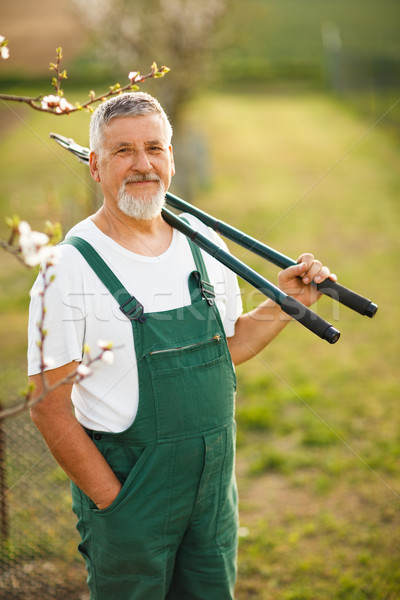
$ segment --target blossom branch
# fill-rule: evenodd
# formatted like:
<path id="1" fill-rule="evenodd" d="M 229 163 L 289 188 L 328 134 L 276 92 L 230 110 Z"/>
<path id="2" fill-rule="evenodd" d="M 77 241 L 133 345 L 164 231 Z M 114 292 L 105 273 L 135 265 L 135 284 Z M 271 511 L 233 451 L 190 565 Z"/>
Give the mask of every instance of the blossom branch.
<path id="1" fill-rule="evenodd" d="M 0 248 L 15 256 L 19 261 L 29 267 L 34 267 L 46 260 L 56 259 L 59 252 L 54 246 L 61 240 L 62 232 L 60 223 L 53 224 L 47 220 L 45 227 L 45 233 L 41 232 L 33 231 L 28 223 L 20 220 L 18 216 L 6 218 L 6 223 L 10 229 L 10 235 L 8 240 L 0 239 Z M 19 241 L 16 245 L 16 240 L 19 235 Z"/>
<path id="2" fill-rule="evenodd" d="M 61 69 L 62 51 L 62 47 L 56 49 L 56 63 L 50 63 L 50 70 L 54 71 L 55 75 L 52 79 L 52 85 L 55 91 L 55 94 L 46 95 L 42 94 L 35 97 L 5 94 L 0 94 L 0 100 L 8 102 L 16 102 L 25 103 L 33 109 L 42 112 L 58 115 L 69 114 L 86 109 L 90 112 L 93 112 L 92 105 L 98 102 L 102 102 L 111 97 L 117 95 L 130 91 L 135 91 L 139 89 L 138 84 L 143 82 L 148 79 L 162 77 L 171 70 L 165 66 L 159 68 L 154 61 L 151 67 L 151 71 L 145 75 L 141 75 L 139 71 L 131 71 L 128 75 L 129 83 L 122 86 L 118 83 L 110 86 L 108 91 L 98 95 L 92 90 L 89 93 L 89 100 L 81 104 L 78 102 L 73 105 L 64 97 L 64 93 L 62 87 L 62 81 L 68 78 L 67 71 Z M 2 56 L 4 47 L 8 53 L 7 41 L 0 35 L 0 52 Z"/>
<path id="3" fill-rule="evenodd" d="M 41 290 L 32 292 L 40 296 L 41 300 L 40 318 L 37 324 L 41 385 L 41 394 L 35 395 L 35 387 L 30 383 L 27 389 L 22 394 L 23 400 L 15 405 L 0 410 L 0 420 L 15 416 L 31 408 L 43 400 L 50 393 L 64 385 L 80 381 L 91 374 L 91 365 L 100 360 L 108 365 L 113 364 L 114 356 L 112 351 L 113 343 L 99 340 L 98 344 L 100 351 L 95 357 L 91 356 L 90 347 L 84 346 L 83 361 L 67 376 L 53 385 L 49 385 L 46 375 L 46 369 L 51 368 L 53 364 L 52 357 L 45 357 L 45 342 L 47 335 L 45 324 L 46 309 L 45 302 L 46 295 L 50 286 L 55 281 L 55 275 L 50 271 L 57 263 L 60 256 L 60 247 L 54 246 L 61 238 L 61 226 L 57 224 L 46 223 L 45 233 L 33 231 L 28 223 L 15 216 L 6 220 L 10 230 L 9 240 L 0 240 L 0 247 L 14 255 L 17 259 L 28 267 L 32 267 L 40 264 Z"/>
<path id="4" fill-rule="evenodd" d="M 34 388 L 33 384 L 29 384 L 28 389 L 23 393 L 24 398 L 22 402 L 16 405 L 0 410 L 0 421 L 17 415 L 25 411 L 30 409 L 41 402 L 51 393 L 62 386 L 73 383 L 77 383 L 89 376 L 92 372 L 91 365 L 96 362 L 101 361 L 109 365 L 113 363 L 114 357 L 112 350 L 112 342 L 108 342 L 107 347 L 103 348 L 93 359 L 85 353 L 85 362 L 80 363 L 76 368 L 64 378 L 49 386 L 45 372 L 41 372 L 42 386 L 42 392 L 38 395 L 34 396 Z"/>

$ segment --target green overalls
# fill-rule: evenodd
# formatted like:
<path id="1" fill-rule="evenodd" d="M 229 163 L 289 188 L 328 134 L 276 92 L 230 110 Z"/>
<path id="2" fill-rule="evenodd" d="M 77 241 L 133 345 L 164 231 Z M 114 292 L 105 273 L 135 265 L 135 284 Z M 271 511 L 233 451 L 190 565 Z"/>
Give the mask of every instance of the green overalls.
<path id="1" fill-rule="evenodd" d="M 109 507 L 101 511 L 76 485 L 72 484 L 73 509 L 78 517 L 77 527 L 82 539 L 79 549 L 86 561 L 91 600 L 230 600 L 234 598 L 237 540 L 237 496 L 234 469 L 235 442 L 234 401 L 236 381 L 219 312 L 214 302 L 214 293 L 199 249 L 189 242 L 197 269 L 189 277 L 190 305 L 172 310 L 154 313 L 144 313 L 142 305 L 129 294 L 98 254 L 87 242 L 79 238 L 69 238 L 65 241 L 76 247 L 116 299 L 122 311 L 131 321 L 137 358 L 139 385 L 139 402 L 137 415 L 132 426 L 120 433 L 86 431 L 123 484 L 121 492 Z"/>

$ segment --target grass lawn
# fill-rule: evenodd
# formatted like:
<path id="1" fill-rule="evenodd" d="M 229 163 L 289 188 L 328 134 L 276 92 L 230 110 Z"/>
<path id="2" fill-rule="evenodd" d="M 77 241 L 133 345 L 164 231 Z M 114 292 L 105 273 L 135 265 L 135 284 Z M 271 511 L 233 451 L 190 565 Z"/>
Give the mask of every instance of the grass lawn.
<path id="1" fill-rule="evenodd" d="M 336 272 L 340 282 L 378 303 L 379 311 L 372 321 L 324 298 L 319 302 L 317 311 L 343 333 L 338 343 L 331 346 L 293 322 L 275 342 L 250 362 L 239 367 L 237 410 L 238 432 L 237 468 L 240 497 L 241 535 L 237 600 L 398 600 L 400 596 L 399 544 L 400 454 L 398 303 L 400 152 L 399 141 L 378 124 L 363 119 L 334 99 L 319 94 L 209 94 L 187 107 L 186 126 L 207 142 L 207 177 L 193 199 L 198 206 L 296 259 L 302 251 L 311 251 Z M 38 227 L 47 218 L 61 221 L 67 226 L 86 214 L 96 202 L 96 194 L 88 179 L 87 169 L 47 139 L 52 130 L 87 144 L 88 114 L 59 118 L 2 108 L 2 116 L 11 123 L 0 141 L 1 163 L 0 212 L 4 216 L 15 211 Z M 2 256 L 1 287 L 2 328 L 3 402 L 11 398 L 16 378 L 23 382 L 27 293 L 32 275 L 14 264 L 10 256 Z M 239 248 L 234 253 L 275 282 L 276 269 Z M 258 303 L 261 296 L 242 284 L 243 300 L 246 310 Z"/>
<path id="2" fill-rule="evenodd" d="M 400 314 L 397 301 L 399 253 L 399 143 L 378 125 L 361 119 L 337 101 L 318 95 L 242 95 L 205 98 L 190 110 L 193 127 L 199 117 L 211 144 L 213 181 L 212 188 L 196 195 L 196 204 L 294 258 L 309 249 L 338 274 L 340 282 L 377 302 L 380 308 L 373 321 L 324 298 L 317 310 L 343 333 L 337 345 L 330 346 L 294 322 L 262 354 L 238 369 L 238 472 L 242 534 L 239 556 L 238 599 L 281 600 L 352 599 L 395 600 L 400 598 L 399 541 L 400 458 L 398 337 L 396 329 Z M 239 248 L 235 253 L 275 282 L 276 269 Z M 243 283 L 243 301 L 248 309 L 261 299 Z"/>

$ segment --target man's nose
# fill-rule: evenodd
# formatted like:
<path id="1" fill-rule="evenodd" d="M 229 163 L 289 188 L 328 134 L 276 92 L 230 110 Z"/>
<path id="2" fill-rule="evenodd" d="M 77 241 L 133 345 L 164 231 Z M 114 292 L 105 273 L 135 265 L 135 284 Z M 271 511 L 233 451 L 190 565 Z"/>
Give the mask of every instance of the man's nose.
<path id="1" fill-rule="evenodd" d="M 145 150 L 140 150 L 135 153 L 133 162 L 132 167 L 133 170 L 138 171 L 142 173 L 148 173 L 152 169 L 152 165 L 147 154 Z"/>

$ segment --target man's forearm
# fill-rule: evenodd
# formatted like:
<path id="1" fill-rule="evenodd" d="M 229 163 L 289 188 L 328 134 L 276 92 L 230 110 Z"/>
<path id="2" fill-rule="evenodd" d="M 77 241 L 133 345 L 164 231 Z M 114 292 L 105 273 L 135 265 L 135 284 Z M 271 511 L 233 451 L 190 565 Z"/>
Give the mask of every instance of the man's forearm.
<path id="1" fill-rule="evenodd" d="M 53 414 L 50 419 L 33 416 L 33 420 L 43 436 L 51 452 L 58 463 L 68 476 L 84 493 L 88 495 L 99 508 L 105 508 L 114 500 L 121 488 L 121 484 L 104 458 L 72 413 L 68 416 L 64 415 L 60 417 Z"/>
<path id="2" fill-rule="evenodd" d="M 101 453 L 85 431 L 72 412 L 70 399 L 72 385 L 63 385 L 52 392 L 43 400 L 31 409 L 31 418 L 43 436 L 51 452 L 60 466 L 74 483 L 101 509 L 105 508 L 114 500 L 121 488 L 121 484 Z M 66 366 L 46 372 L 49 384 L 53 384 L 61 379 L 75 368 L 75 364 Z M 40 395 L 42 382 L 41 375 L 30 378 L 35 385 L 35 393 Z"/>

